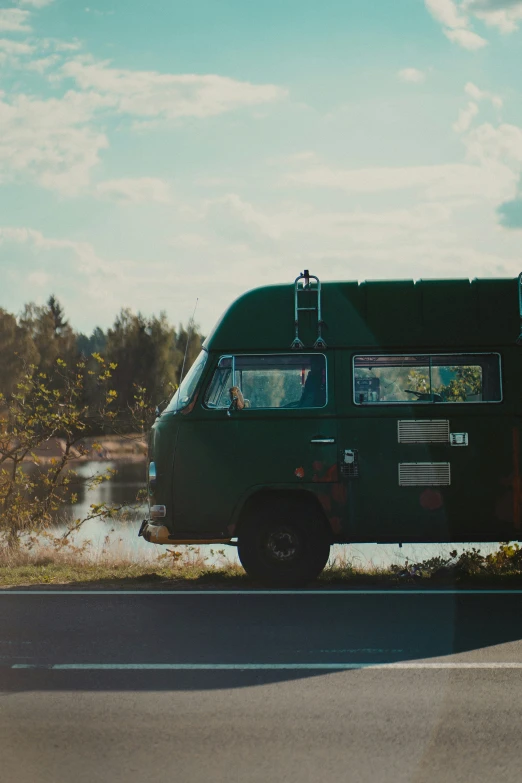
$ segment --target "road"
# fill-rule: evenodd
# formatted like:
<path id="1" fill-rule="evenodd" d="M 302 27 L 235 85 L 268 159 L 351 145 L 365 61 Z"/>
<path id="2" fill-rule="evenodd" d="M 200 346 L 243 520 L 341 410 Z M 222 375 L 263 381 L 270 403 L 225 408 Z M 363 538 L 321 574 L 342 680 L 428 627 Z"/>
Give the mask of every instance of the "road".
<path id="1" fill-rule="evenodd" d="M 308 782 L 406 783 L 519 781 L 522 752 L 522 591 L 469 593 L 405 591 L 295 592 L 85 592 L 47 591 L 0 591 L 0 778 L 3 783 L 135 783 Z"/>

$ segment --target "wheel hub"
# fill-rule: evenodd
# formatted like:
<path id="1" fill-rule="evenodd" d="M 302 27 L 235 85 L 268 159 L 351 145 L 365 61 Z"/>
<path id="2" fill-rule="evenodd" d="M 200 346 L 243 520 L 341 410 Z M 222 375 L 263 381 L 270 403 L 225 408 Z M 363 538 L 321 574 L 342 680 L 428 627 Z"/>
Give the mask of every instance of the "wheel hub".
<path id="1" fill-rule="evenodd" d="M 271 533 L 268 537 L 266 544 L 267 551 L 271 557 L 279 562 L 286 562 L 295 558 L 299 549 L 299 538 L 294 532 L 288 529 L 281 529 Z"/>

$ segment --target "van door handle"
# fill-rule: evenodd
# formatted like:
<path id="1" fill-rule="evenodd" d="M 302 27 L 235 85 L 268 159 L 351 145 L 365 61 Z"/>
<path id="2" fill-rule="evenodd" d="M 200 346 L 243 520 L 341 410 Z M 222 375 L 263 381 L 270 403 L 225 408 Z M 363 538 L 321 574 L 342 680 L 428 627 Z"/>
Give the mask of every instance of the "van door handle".
<path id="1" fill-rule="evenodd" d="M 312 443 L 321 444 L 334 444 L 335 442 L 335 438 L 329 438 L 318 436 L 313 438 L 312 438 L 310 442 Z"/>

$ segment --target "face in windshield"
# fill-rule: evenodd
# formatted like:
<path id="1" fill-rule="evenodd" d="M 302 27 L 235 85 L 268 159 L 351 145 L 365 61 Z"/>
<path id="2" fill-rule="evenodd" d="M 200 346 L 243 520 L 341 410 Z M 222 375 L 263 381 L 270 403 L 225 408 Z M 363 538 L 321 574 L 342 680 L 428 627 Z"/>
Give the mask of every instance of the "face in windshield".
<path id="1" fill-rule="evenodd" d="M 168 405 L 165 411 L 170 412 L 180 410 L 187 406 L 193 395 L 200 380 L 209 354 L 204 350 L 202 350 L 195 361 Z"/>

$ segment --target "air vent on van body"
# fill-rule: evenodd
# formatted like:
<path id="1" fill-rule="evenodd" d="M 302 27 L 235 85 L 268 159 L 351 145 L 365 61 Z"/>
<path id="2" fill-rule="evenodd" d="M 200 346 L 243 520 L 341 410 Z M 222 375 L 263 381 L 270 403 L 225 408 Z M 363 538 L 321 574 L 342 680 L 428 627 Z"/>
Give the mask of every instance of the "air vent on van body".
<path id="1" fill-rule="evenodd" d="M 449 443 L 450 437 L 450 425 L 448 420 L 436 419 L 438 420 L 398 420 L 398 442 L 406 444 L 421 443 Z"/>
<path id="2" fill-rule="evenodd" d="M 451 483 L 451 478 L 450 463 L 444 462 L 427 462 L 421 463 L 399 463 L 399 486 L 449 486 Z"/>

